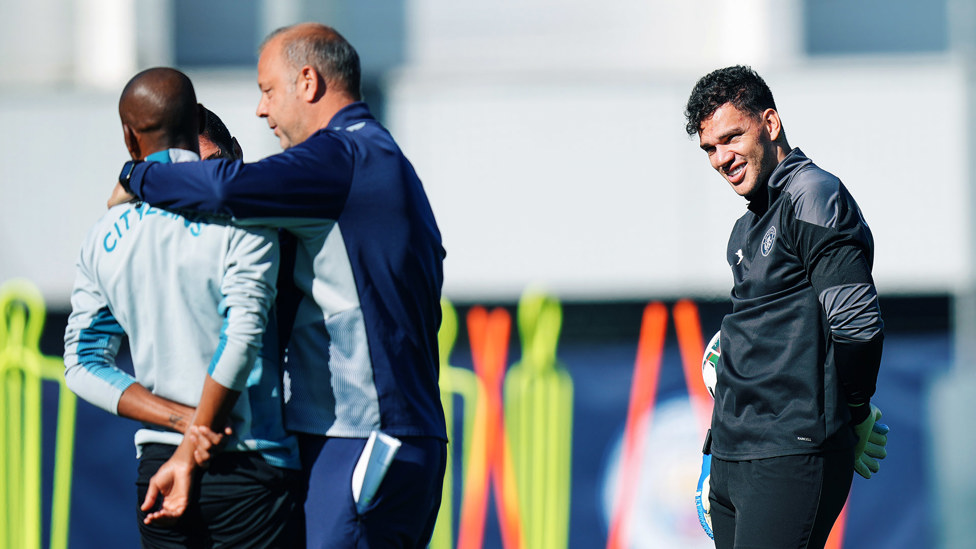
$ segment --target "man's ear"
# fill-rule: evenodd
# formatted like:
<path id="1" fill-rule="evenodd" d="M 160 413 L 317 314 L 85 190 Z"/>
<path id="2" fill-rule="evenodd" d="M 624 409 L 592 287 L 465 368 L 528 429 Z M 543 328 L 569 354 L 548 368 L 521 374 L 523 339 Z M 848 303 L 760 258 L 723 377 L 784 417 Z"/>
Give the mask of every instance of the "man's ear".
<path id="1" fill-rule="evenodd" d="M 764 128 L 767 132 L 771 141 L 777 141 L 780 137 L 782 133 L 782 125 L 777 111 L 771 108 L 765 110 L 762 115 L 762 120 Z"/>
<path id="2" fill-rule="evenodd" d="M 298 80 L 298 84 L 302 93 L 302 98 L 307 102 L 316 102 L 325 95 L 327 88 L 326 82 L 318 72 L 312 66 L 306 65 L 300 69 Z"/>
<path id="3" fill-rule="evenodd" d="M 130 154 L 131 158 L 134 160 L 138 160 L 142 158 L 140 145 L 137 136 L 130 126 L 123 123 L 123 132 L 125 145 Z"/>

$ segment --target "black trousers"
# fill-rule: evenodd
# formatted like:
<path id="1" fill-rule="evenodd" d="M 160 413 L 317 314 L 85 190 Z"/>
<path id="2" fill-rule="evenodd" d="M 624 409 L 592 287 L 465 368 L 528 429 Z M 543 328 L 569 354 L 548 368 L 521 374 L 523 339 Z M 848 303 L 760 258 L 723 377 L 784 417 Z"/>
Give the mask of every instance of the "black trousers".
<path id="1" fill-rule="evenodd" d="M 283 469 L 271 466 L 256 452 L 221 452 L 214 457 L 206 470 L 198 470 L 190 497 L 190 504 L 182 517 L 173 525 L 164 527 L 143 524 L 146 513 L 138 509 L 146 495 L 151 477 L 172 455 L 177 447 L 163 444 L 144 445 L 138 469 L 137 492 L 137 512 L 143 548 L 289 548 L 303 546 L 303 539 L 294 540 L 292 536 L 301 535 L 301 471 Z"/>
<path id="2" fill-rule="evenodd" d="M 710 487 L 711 518 L 716 549 L 754 549 L 823 548 L 833 525 L 843 508 L 851 487 L 853 472 L 853 450 L 846 450 L 827 454 L 787 456 L 745 461 L 726 461 L 712 457 Z"/>

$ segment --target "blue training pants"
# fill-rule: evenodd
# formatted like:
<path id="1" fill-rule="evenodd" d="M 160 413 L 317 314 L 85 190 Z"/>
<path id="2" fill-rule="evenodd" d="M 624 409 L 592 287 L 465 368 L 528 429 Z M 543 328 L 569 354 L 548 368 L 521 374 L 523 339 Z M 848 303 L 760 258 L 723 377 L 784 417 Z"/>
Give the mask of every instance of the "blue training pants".
<path id="1" fill-rule="evenodd" d="M 308 549 L 342 549 L 425 548 L 430 540 L 440 504 L 446 461 L 446 441 L 425 437 L 399 437 L 402 443 L 370 506 L 360 515 L 356 510 L 351 486 L 353 470 L 365 446 L 366 439 L 339 438 L 300 434 L 299 443 L 308 489 L 305 504 L 306 537 Z"/>

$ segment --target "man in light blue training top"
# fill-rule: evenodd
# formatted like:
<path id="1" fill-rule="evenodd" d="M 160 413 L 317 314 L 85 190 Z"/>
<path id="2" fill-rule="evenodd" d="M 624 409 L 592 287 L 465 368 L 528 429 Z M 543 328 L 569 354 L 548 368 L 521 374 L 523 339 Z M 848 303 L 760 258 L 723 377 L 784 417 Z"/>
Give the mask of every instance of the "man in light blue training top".
<path id="1" fill-rule="evenodd" d="M 250 164 L 223 160 L 184 164 L 126 163 L 119 181 L 137 196 L 153 205 L 229 215 L 237 219 L 286 229 L 296 243 L 293 276 L 279 287 L 279 306 L 295 302 L 294 329 L 284 335 L 288 347 L 284 371 L 287 428 L 298 433 L 309 489 L 305 507 L 308 547 L 426 547 L 439 506 L 446 458 L 446 428 L 439 395 L 437 332 L 440 322 L 443 250 L 440 234 L 421 182 L 391 136 L 372 116 L 360 97 L 360 60 L 351 45 L 332 28 L 308 22 L 276 31 L 263 44 L 257 69 L 261 98 L 257 111 L 279 138 L 284 152 Z M 370 506 L 357 501 L 351 486 L 353 470 L 374 430 L 398 438 L 402 443 Z M 293 297 L 286 286 L 293 283 L 299 293 Z"/>
<path id="2" fill-rule="evenodd" d="M 127 203 L 111 208 L 88 234 L 80 255 L 65 341 L 65 375 L 69 387 L 82 398 L 108 411 L 144 423 L 135 438 L 139 456 L 138 502 L 146 501 L 151 478 L 161 466 L 183 471 L 184 497 L 165 501 L 174 511 L 169 522 L 146 520 L 155 511 L 147 504 L 139 511 L 143 547 L 294 547 L 288 522 L 297 510 L 301 485 L 296 439 L 285 432 L 281 410 L 277 349 L 273 338 L 265 350 L 261 342 L 275 294 L 278 248 L 275 232 L 266 229 L 244 230 L 220 218 L 180 215 L 140 203 Z M 199 161 L 197 136 L 203 116 L 188 77 L 172 69 L 156 68 L 139 73 L 128 83 L 119 102 L 126 145 L 133 157 L 162 163 Z M 191 426 L 202 426 L 221 432 L 226 424 L 231 429 L 223 452 L 213 455 L 205 472 L 195 465 L 193 437 L 181 435 Z M 135 377 L 116 367 L 115 358 L 122 336 L 128 334 Z M 201 139 L 210 148 L 222 151 L 233 150 L 233 143 L 222 143 L 217 131 Z"/>

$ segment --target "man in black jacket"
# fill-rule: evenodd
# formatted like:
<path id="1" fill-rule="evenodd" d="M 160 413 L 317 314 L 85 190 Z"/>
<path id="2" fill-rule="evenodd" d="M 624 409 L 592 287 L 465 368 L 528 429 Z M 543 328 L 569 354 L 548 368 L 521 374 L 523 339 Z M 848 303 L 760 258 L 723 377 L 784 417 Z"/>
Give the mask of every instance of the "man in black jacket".
<path id="1" fill-rule="evenodd" d="M 884 434 L 872 431 L 881 413 L 871 402 L 881 361 L 883 325 L 872 275 L 873 237 L 854 199 L 838 178 L 816 166 L 797 148 L 790 148 L 770 90 L 761 77 L 748 67 L 738 66 L 717 70 L 699 79 L 686 105 L 687 134 L 696 135 L 712 166 L 748 204 L 747 212 L 734 224 L 726 256 L 733 273 L 732 312 L 723 319 L 710 443 L 712 457 L 709 502 L 716 547 L 822 547 L 846 500 L 855 470 L 868 479 L 878 468 L 876 459 L 884 457 Z"/>

